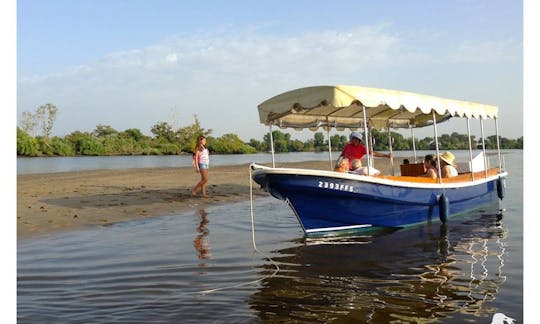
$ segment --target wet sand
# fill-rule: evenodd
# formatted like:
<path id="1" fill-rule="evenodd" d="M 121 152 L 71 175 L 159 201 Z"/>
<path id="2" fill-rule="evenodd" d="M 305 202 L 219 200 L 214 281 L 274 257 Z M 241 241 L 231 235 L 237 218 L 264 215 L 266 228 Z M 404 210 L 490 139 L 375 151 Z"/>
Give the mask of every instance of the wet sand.
<path id="1" fill-rule="evenodd" d="M 209 171 L 209 182 L 207 186 L 207 198 L 191 196 L 191 190 L 201 177 L 191 167 L 171 168 L 156 168 L 90 171 L 23 175 L 17 176 L 17 235 L 18 239 L 92 226 L 102 226 L 124 221 L 177 214 L 206 207 L 249 199 L 249 165 L 211 167 Z M 329 170 L 329 161 L 311 161 L 297 163 L 277 164 L 278 167 L 296 167 Z M 378 159 L 375 166 L 387 175 L 391 172 L 390 162 L 386 159 Z M 253 183 L 254 198 L 269 195 L 259 189 L 257 184 Z M 395 169 L 400 168 L 395 160 Z"/>

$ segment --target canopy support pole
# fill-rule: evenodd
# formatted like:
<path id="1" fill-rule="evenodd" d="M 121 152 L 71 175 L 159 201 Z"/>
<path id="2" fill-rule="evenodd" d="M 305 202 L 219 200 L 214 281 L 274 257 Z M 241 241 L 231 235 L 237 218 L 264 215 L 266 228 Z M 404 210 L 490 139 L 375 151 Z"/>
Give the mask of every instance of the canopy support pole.
<path id="1" fill-rule="evenodd" d="M 368 165 L 368 170 L 367 174 L 369 177 L 371 168 L 370 150 L 370 146 L 369 141 L 370 135 L 368 132 L 367 122 L 367 118 L 366 114 L 365 107 L 366 106 L 362 105 L 363 114 L 365 142 L 366 142 L 367 157 Z"/>
<path id="2" fill-rule="evenodd" d="M 497 145 L 498 156 L 499 162 L 499 172 L 502 172 L 502 163 L 500 147 L 499 131 L 498 126 L 498 119 L 496 118 L 494 118 L 496 131 Z"/>
<path id="3" fill-rule="evenodd" d="M 467 117 L 467 127 L 468 137 L 469 151 L 470 163 L 470 170 L 472 177 L 472 181 L 474 181 L 473 162 L 472 143 L 471 139 L 470 124 L 470 119 L 471 118 Z"/>
<path id="4" fill-rule="evenodd" d="M 483 120 L 481 117 L 480 120 L 481 131 L 482 141 L 482 147 L 484 158 L 484 170 L 485 178 L 487 178 L 488 174 L 487 158 L 485 146 L 484 129 L 483 124 Z"/>
<path id="5" fill-rule="evenodd" d="M 330 169 L 331 171 L 333 170 L 332 155 L 331 139 L 330 136 L 330 128 L 331 127 L 327 126 L 327 131 L 328 145 L 329 161 L 330 165 Z"/>
<path id="6" fill-rule="evenodd" d="M 369 156 L 371 164 L 372 167 L 375 168 L 374 159 L 373 149 L 376 143 L 375 140 L 374 136 L 372 136 L 372 129 L 368 124 L 368 130 L 370 143 L 371 153 Z"/>
<path id="7" fill-rule="evenodd" d="M 442 183 L 442 176 L 440 160 L 440 156 L 438 138 L 437 126 L 435 110 L 432 110 L 433 122 L 434 128 L 434 132 L 436 151 L 437 158 L 438 172 L 438 177 L 439 183 Z"/>
<path id="8" fill-rule="evenodd" d="M 394 175 L 394 163 L 393 158 L 392 143 L 393 141 L 391 135 L 391 129 L 389 124 L 388 126 L 388 141 L 389 151 L 391 156 L 390 160 L 391 166 L 391 173 L 393 177 Z"/>
<path id="9" fill-rule="evenodd" d="M 415 164 L 417 161 L 417 156 L 415 142 L 414 129 L 411 124 L 409 127 L 410 127 L 412 139 L 413 150 L 414 162 Z"/>
<path id="10" fill-rule="evenodd" d="M 272 161 L 272 167 L 275 168 L 275 158 L 274 147 L 273 136 L 272 125 L 269 126 L 270 140 L 271 147 Z"/>

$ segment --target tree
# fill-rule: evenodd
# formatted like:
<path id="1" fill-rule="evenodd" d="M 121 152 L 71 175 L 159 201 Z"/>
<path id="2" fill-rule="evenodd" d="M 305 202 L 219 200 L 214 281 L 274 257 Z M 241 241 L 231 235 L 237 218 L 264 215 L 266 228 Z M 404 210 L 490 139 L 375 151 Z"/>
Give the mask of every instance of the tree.
<path id="1" fill-rule="evenodd" d="M 37 122 L 32 113 L 26 111 L 22 113 L 22 119 L 21 124 L 22 131 L 28 134 L 29 136 L 36 135 L 35 131 L 36 131 Z"/>
<path id="2" fill-rule="evenodd" d="M 208 137 L 213 130 L 209 129 L 202 128 L 198 119 L 197 115 L 194 115 L 195 122 L 188 126 L 179 129 L 174 133 L 181 147 L 182 151 L 187 152 L 192 152 L 196 144 L 197 137 L 203 135 Z"/>
<path id="3" fill-rule="evenodd" d="M 345 146 L 347 142 L 347 137 L 343 135 L 336 134 L 332 136 L 331 135 L 330 139 L 332 150 L 337 151 L 342 151 Z"/>
<path id="4" fill-rule="evenodd" d="M 144 136 L 140 130 L 135 128 L 129 128 L 131 129 L 127 129 L 124 131 L 119 133 L 120 138 L 121 137 L 130 138 L 136 141 L 140 141 Z"/>
<path id="5" fill-rule="evenodd" d="M 35 156 L 39 155 L 39 145 L 38 141 L 23 130 L 17 127 L 17 155 L 26 156 Z"/>
<path id="6" fill-rule="evenodd" d="M 43 137 L 47 138 L 50 136 L 54 123 L 56 116 L 58 110 L 57 107 L 50 103 L 41 106 L 37 109 L 36 113 L 37 121 L 41 128 Z"/>
<path id="7" fill-rule="evenodd" d="M 41 131 L 41 135 L 47 139 L 49 138 L 53 127 L 56 116 L 58 110 L 57 107 L 50 103 L 48 103 L 38 107 L 35 113 L 33 114 L 29 112 L 23 112 L 22 121 L 22 130 L 27 133 L 35 136 L 38 135 L 36 131 L 37 126 Z"/>
<path id="8" fill-rule="evenodd" d="M 219 138 L 215 138 L 209 137 L 207 143 L 208 149 L 213 152 L 220 154 L 241 154 L 254 153 L 257 151 L 252 147 L 245 143 L 235 134 L 226 134 Z"/>
<path id="9" fill-rule="evenodd" d="M 274 144 L 274 148 L 275 152 L 288 152 L 290 140 L 290 134 L 284 133 L 278 130 L 272 132 L 272 136 Z M 270 141 L 270 137 L 268 133 L 264 135 L 264 141 L 270 149 L 272 147 Z"/>
<path id="10" fill-rule="evenodd" d="M 304 149 L 304 144 L 302 141 L 298 140 L 292 140 L 290 144 L 290 151 L 295 152 L 302 152 Z"/>
<path id="11" fill-rule="evenodd" d="M 117 132 L 115 129 L 108 125 L 102 125 L 100 124 L 99 126 L 98 124 L 92 133 L 97 137 L 106 137 L 112 135 L 118 134 L 118 130 Z"/>
<path id="12" fill-rule="evenodd" d="M 151 128 L 151 132 L 155 135 L 158 140 L 162 140 L 166 141 L 171 142 L 175 141 L 175 133 L 172 128 L 167 122 L 159 122 Z"/>
<path id="13" fill-rule="evenodd" d="M 319 148 L 324 149 L 325 145 L 324 134 L 321 132 L 316 132 L 314 135 L 314 142 L 315 148 Z"/>
<path id="14" fill-rule="evenodd" d="M 263 141 L 259 141 L 255 139 L 251 138 L 248 144 L 257 150 L 257 151 L 262 152 L 268 151 L 268 148 L 265 142 Z"/>
<path id="15" fill-rule="evenodd" d="M 80 155 L 95 155 L 93 156 L 105 155 L 107 152 L 104 146 L 96 137 L 89 133 L 85 133 L 78 131 L 75 131 L 65 137 L 71 144 L 74 150 L 74 153 Z"/>

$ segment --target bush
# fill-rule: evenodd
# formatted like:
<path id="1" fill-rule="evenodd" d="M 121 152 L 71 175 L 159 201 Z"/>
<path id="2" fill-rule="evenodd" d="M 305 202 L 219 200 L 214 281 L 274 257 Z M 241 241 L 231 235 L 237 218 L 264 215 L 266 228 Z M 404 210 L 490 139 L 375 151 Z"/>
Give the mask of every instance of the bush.
<path id="1" fill-rule="evenodd" d="M 178 145 L 171 143 L 162 143 L 156 146 L 156 148 L 161 152 L 161 154 L 171 155 L 175 155 L 179 153 L 180 151 L 180 149 Z"/>
<path id="2" fill-rule="evenodd" d="M 55 155 L 64 156 L 73 156 L 74 154 L 74 150 L 70 142 L 64 139 L 58 137 L 54 137 L 53 139 L 52 137 L 51 145 L 53 149 Z"/>
<path id="3" fill-rule="evenodd" d="M 37 137 L 37 140 L 39 144 L 39 150 L 40 150 L 42 155 L 53 156 L 54 154 L 54 150 L 52 146 L 50 145 L 49 140 L 48 138 L 41 137 Z"/>
<path id="4" fill-rule="evenodd" d="M 256 153 L 256 149 L 249 145 L 245 143 L 234 134 L 227 134 L 219 138 L 209 138 L 208 143 L 208 149 L 213 152 L 219 154 L 241 154 Z"/>

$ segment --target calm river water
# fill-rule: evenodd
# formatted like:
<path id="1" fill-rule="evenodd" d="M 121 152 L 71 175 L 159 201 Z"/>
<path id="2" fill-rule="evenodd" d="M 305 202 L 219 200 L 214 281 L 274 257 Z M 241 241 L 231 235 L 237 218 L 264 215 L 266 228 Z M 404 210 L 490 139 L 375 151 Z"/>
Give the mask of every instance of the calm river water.
<path id="1" fill-rule="evenodd" d="M 306 239 L 290 209 L 284 203 L 273 198 L 262 198 L 254 201 L 255 236 L 258 252 L 253 247 L 249 201 L 196 210 L 188 213 L 116 224 L 111 226 L 62 233 L 17 241 L 17 317 L 19 323 L 52 322 L 135 322 L 229 323 L 233 322 L 290 323 L 332 322 L 347 323 L 431 322 L 450 323 L 490 323 L 494 314 L 500 312 L 523 323 L 523 186 L 522 151 L 507 151 L 504 156 L 509 173 L 502 217 L 492 210 L 480 210 L 450 221 L 444 227 L 437 221 L 420 226 L 394 231 L 368 231 L 355 236 L 330 239 Z"/>

